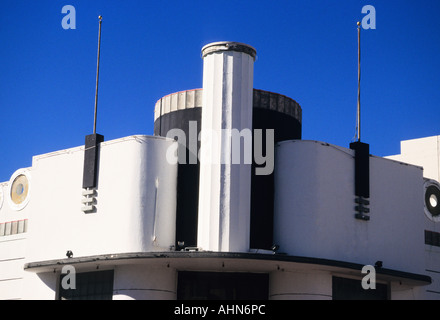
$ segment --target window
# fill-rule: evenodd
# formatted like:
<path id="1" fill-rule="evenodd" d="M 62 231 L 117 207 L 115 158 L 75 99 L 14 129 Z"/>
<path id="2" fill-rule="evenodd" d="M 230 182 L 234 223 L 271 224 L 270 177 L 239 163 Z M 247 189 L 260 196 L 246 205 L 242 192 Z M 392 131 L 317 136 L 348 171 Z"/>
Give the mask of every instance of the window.
<path id="1" fill-rule="evenodd" d="M 30 199 L 31 179 L 30 173 L 24 169 L 20 169 L 15 172 L 12 176 L 9 182 L 8 191 L 8 200 L 10 207 L 14 210 L 22 210 L 26 206 Z"/>
<path id="2" fill-rule="evenodd" d="M 65 289 L 61 286 L 63 277 L 69 274 L 61 274 L 59 289 L 59 300 L 111 300 L 113 293 L 113 282 L 114 274 L 113 270 L 107 270 L 105 271 L 78 273 L 75 274 L 75 289 Z"/>
<path id="3" fill-rule="evenodd" d="M 440 185 L 437 181 L 433 180 L 427 180 L 424 185 L 425 189 L 425 196 L 424 207 L 425 215 L 431 220 L 435 222 L 440 222 Z"/>
<path id="4" fill-rule="evenodd" d="M 431 231 L 425 230 L 425 244 L 429 245 L 438 246 L 440 247 L 440 233 Z"/>
<path id="5" fill-rule="evenodd" d="M 339 277 L 333 277 L 332 282 L 332 292 L 333 300 L 388 300 L 388 287 L 386 284 L 376 283 L 376 289 L 363 289 L 362 287 L 361 280 L 351 279 Z"/>
<path id="6" fill-rule="evenodd" d="M 268 274 L 244 273 L 229 273 L 225 272 L 221 273 L 213 272 L 179 272 L 178 276 L 177 299 L 180 300 L 264 300 L 268 299 L 269 278 Z"/>

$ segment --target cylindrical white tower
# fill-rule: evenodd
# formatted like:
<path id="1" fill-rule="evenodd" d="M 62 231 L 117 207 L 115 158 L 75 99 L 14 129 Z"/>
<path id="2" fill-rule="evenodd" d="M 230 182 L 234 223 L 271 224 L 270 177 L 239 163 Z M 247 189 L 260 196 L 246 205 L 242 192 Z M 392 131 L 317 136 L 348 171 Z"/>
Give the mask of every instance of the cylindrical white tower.
<path id="1" fill-rule="evenodd" d="M 235 252 L 247 252 L 249 248 L 250 222 L 250 207 L 252 144 L 252 127 L 253 65 L 257 51 L 249 45 L 235 42 L 215 42 L 202 47 L 202 55 L 204 60 L 203 85 L 203 106 L 200 139 L 201 143 L 200 160 L 199 210 L 198 221 L 198 246 L 204 250 Z"/>

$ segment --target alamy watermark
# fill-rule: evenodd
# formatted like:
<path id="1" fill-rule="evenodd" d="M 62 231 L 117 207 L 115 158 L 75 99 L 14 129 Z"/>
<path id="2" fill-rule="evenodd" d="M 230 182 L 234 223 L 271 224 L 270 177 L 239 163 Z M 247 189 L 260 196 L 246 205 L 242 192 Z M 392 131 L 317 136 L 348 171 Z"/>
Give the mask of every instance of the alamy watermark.
<path id="1" fill-rule="evenodd" d="M 241 130 L 235 129 L 226 129 L 216 130 L 210 129 L 201 130 L 198 134 L 197 121 L 189 121 L 188 138 L 184 130 L 178 128 L 172 129 L 167 132 L 166 137 L 177 140 L 178 144 L 172 145 L 167 149 L 166 156 L 168 163 L 173 164 L 197 164 L 197 160 L 201 160 L 201 165 L 230 164 L 252 164 L 253 160 L 256 165 L 255 170 L 255 175 L 269 175 L 273 172 L 274 166 L 274 129 L 256 129 L 252 130 L 247 128 Z M 199 151 L 198 149 L 198 142 L 202 143 Z M 187 148 L 189 152 L 187 160 Z"/>
<path id="2" fill-rule="evenodd" d="M 367 14 L 362 18 L 361 25 L 363 29 L 376 29 L 376 11 L 374 6 L 370 5 L 364 5 L 361 11 L 363 14 Z"/>
<path id="3" fill-rule="evenodd" d="M 66 30 L 71 29 L 76 29 L 76 10 L 74 6 L 70 5 L 66 5 L 62 7 L 61 13 L 66 14 L 62 19 L 61 24 L 62 28 Z"/>
<path id="4" fill-rule="evenodd" d="M 76 8 L 72 5 L 64 5 L 62 8 L 61 13 L 66 14 L 62 19 L 61 24 L 63 29 L 67 30 L 70 29 L 76 29 Z M 367 14 L 363 18 L 361 24 L 363 29 L 376 29 L 376 10 L 374 6 L 370 5 L 364 5 L 361 10 L 362 14 Z"/>
<path id="5" fill-rule="evenodd" d="M 61 287 L 65 290 L 74 289 L 72 290 L 76 289 L 76 272 L 75 268 L 71 265 L 64 265 L 61 271 L 61 274 L 65 274 L 61 281 Z"/>
<path id="6" fill-rule="evenodd" d="M 367 274 L 363 278 L 361 282 L 362 287 L 364 290 L 375 289 L 376 289 L 376 271 L 374 266 L 370 265 L 365 265 L 362 269 L 362 274 Z"/>

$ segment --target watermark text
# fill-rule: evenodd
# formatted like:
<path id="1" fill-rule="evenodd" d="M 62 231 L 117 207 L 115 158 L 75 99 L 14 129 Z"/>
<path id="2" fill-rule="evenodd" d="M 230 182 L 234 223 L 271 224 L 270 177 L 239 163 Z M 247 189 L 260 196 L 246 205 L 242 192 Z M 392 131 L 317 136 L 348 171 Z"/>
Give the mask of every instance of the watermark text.
<path id="1" fill-rule="evenodd" d="M 62 19 L 61 24 L 63 29 L 67 30 L 70 29 L 76 29 L 76 10 L 74 6 L 70 5 L 66 5 L 62 7 L 61 13 L 66 14 Z"/>

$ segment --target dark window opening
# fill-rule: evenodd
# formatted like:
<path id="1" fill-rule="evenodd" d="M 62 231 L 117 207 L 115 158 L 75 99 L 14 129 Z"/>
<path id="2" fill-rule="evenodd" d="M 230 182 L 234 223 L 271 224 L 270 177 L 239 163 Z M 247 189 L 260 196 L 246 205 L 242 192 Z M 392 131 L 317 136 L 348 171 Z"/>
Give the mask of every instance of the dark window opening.
<path id="1" fill-rule="evenodd" d="M 236 273 L 196 272 L 179 272 L 178 277 L 177 296 L 177 300 L 268 300 L 269 278 L 269 274 L 243 273 Z"/>
<path id="2" fill-rule="evenodd" d="M 388 300 L 388 287 L 386 284 L 378 283 L 376 281 L 376 289 L 364 289 L 362 286 L 361 280 L 351 279 L 339 277 L 333 277 L 332 282 L 332 292 L 333 300 Z"/>
<path id="3" fill-rule="evenodd" d="M 425 244 L 435 246 L 439 246 L 440 248 L 440 233 L 431 231 L 425 230 Z"/>
<path id="4" fill-rule="evenodd" d="M 61 274 L 59 288 L 59 300 L 112 300 L 113 292 L 113 282 L 114 274 L 113 270 L 107 270 L 105 271 L 90 272 L 71 274 L 69 273 L 65 274 Z M 71 277 L 75 277 L 75 288 L 63 288 L 63 280 L 65 276 Z M 66 280 L 70 286 L 71 285 L 70 280 Z"/>

